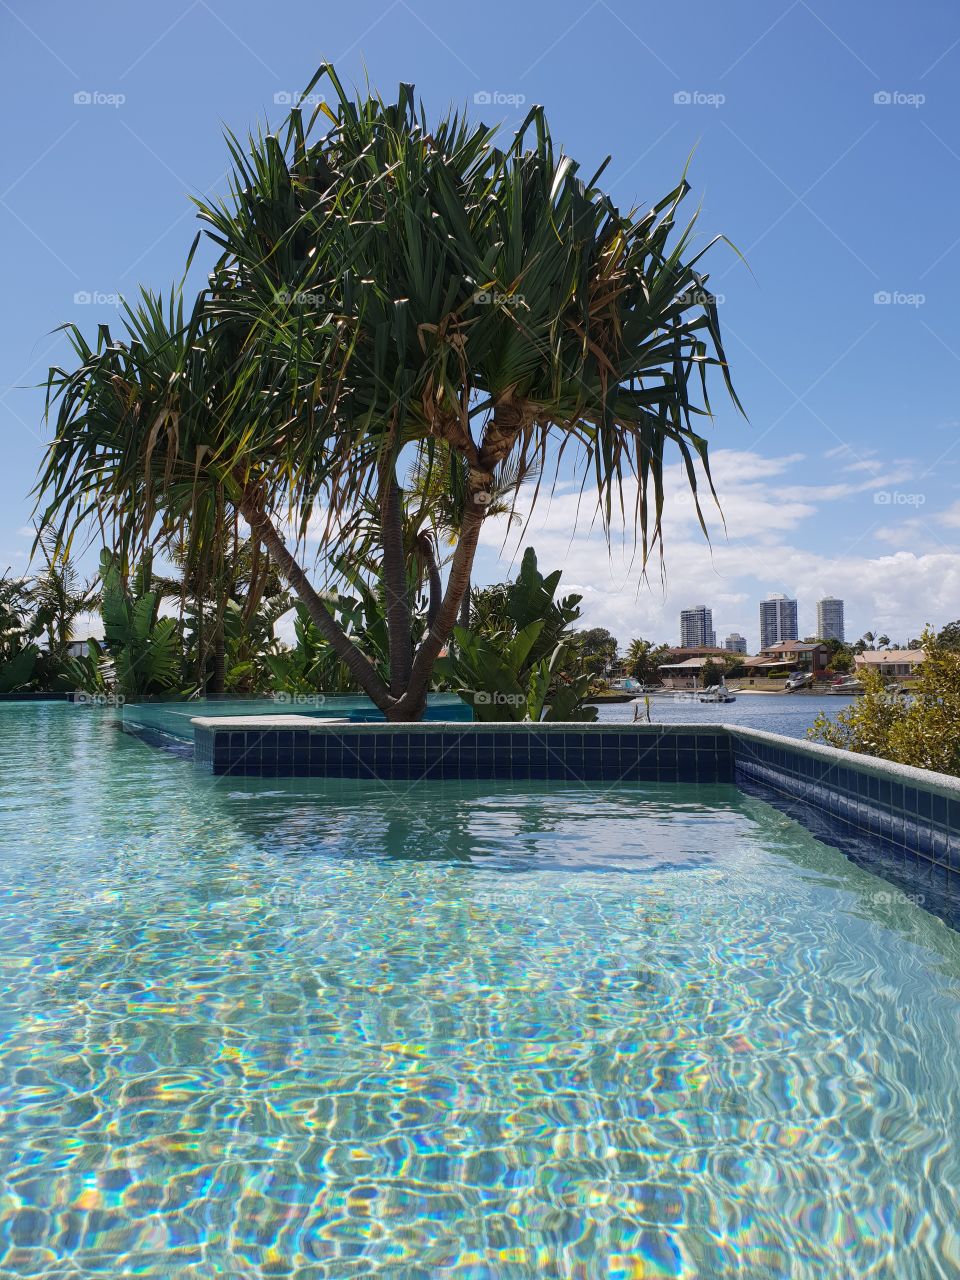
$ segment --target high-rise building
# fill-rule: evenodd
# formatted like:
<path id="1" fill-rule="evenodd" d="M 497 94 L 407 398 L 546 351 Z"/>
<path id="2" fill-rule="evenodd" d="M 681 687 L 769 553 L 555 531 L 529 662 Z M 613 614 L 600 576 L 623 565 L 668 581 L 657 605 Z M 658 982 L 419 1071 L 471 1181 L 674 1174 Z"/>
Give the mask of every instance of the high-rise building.
<path id="1" fill-rule="evenodd" d="M 712 610 L 704 605 L 681 611 L 681 648 L 702 647 L 716 647 L 716 634 L 713 627 Z"/>
<path id="2" fill-rule="evenodd" d="M 823 640 L 832 640 L 844 641 L 844 601 L 838 598 L 828 597 L 817 602 L 817 638 Z"/>
<path id="3" fill-rule="evenodd" d="M 724 647 L 728 652 L 742 654 L 747 654 L 747 642 L 745 637 L 738 633 L 731 633 L 725 638 Z"/>
<path id="4" fill-rule="evenodd" d="M 797 601 L 789 598 L 782 594 L 775 594 L 760 603 L 760 627 L 761 651 L 781 642 L 798 639 Z"/>

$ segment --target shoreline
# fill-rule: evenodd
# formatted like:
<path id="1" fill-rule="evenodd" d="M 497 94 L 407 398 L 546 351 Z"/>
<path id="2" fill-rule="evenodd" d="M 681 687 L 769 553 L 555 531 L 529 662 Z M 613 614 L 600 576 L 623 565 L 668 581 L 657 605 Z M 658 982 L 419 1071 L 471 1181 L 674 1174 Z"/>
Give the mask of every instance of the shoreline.
<path id="1" fill-rule="evenodd" d="M 728 691 L 736 697 L 742 696 L 811 697 L 839 696 L 825 693 L 819 690 L 800 690 L 787 694 L 783 690 L 750 688 L 735 689 L 731 687 Z M 647 697 L 654 698 L 667 696 L 672 698 L 675 694 L 665 691 L 659 691 L 655 693 L 635 695 L 639 698 Z M 680 692 L 690 693 L 701 691 L 685 690 Z"/>
<path id="2" fill-rule="evenodd" d="M 789 693 L 783 690 L 749 688 L 737 690 L 738 694 L 781 696 L 800 697 L 813 697 L 838 696 L 826 693 L 822 690 L 812 689 L 797 690 Z"/>

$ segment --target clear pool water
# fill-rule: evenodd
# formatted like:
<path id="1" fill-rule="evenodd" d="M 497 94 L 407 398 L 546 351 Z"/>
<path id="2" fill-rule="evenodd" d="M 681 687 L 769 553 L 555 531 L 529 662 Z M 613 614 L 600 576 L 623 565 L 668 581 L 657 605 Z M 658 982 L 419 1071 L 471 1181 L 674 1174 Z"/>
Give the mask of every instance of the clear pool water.
<path id="1" fill-rule="evenodd" d="M 960 1275 L 957 1045 L 960 937 L 889 885 L 853 865 L 766 805 L 726 787 L 427 785 L 217 780 L 116 730 L 111 713 L 61 706 L 0 706 L 0 965 L 4 981 L 0 1054 L 0 1276 L 255 1278 L 698 1277 L 927 1279 Z"/>

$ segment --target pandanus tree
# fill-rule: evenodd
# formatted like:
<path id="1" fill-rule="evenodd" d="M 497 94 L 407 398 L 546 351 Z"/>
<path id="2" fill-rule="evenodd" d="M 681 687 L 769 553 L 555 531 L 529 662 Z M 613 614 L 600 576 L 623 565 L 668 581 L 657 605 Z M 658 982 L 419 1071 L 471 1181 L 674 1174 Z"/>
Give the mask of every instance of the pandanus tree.
<path id="1" fill-rule="evenodd" d="M 706 441 L 694 424 L 709 412 L 708 373 L 716 368 L 734 399 L 715 306 L 692 243 L 695 220 L 677 224 L 687 180 L 645 212 L 619 210 L 599 185 L 603 169 L 584 182 L 571 158 L 556 151 L 542 108 L 533 109 L 507 148 L 497 147 L 495 131 L 452 113 L 431 126 L 407 85 L 394 103 L 347 93 L 330 66 L 321 68 L 334 93 L 307 121 L 294 109 L 279 133 L 228 139 L 235 171 L 227 198 L 199 204 L 201 217 L 222 254 L 190 318 L 169 317 L 170 343 L 153 331 L 146 347 L 138 324 L 119 342 L 104 330 L 93 349 L 73 330 L 81 366 L 51 372 L 49 402 L 57 427 L 39 483 L 40 524 L 64 540 L 90 515 L 113 522 L 124 545 L 148 540 L 190 515 L 191 503 L 221 500 L 240 513 L 359 685 L 392 721 L 420 718 L 436 660 L 450 637 L 470 579 L 483 524 L 505 471 L 537 497 L 543 465 L 559 459 L 592 495 L 604 530 L 623 519 L 634 529 L 643 561 L 660 552 L 666 464 L 675 453 L 706 532 L 698 488 L 702 476 L 712 495 Z M 298 551 L 309 528 L 319 531 L 321 549 L 334 547 L 344 527 L 368 501 L 377 507 L 389 655 L 386 675 L 355 645 L 311 582 Z M 404 535 L 402 480 L 411 467 L 445 490 L 456 516 L 455 543 L 443 590 L 424 637 L 415 645 Z"/>

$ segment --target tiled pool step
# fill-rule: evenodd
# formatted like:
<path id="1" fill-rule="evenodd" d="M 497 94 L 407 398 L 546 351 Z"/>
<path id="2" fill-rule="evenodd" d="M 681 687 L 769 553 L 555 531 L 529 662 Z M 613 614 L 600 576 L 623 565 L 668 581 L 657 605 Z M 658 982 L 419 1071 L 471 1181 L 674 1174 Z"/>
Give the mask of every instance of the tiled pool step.
<path id="1" fill-rule="evenodd" d="M 666 725 L 421 723 L 397 725 L 318 722 L 307 717 L 194 719 L 196 765 L 218 775 L 252 777 L 337 777 L 406 782 L 470 779 L 577 781 L 590 785 L 638 782 L 734 783 L 768 798 L 810 827 L 810 814 L 844 840 L 863 840 L 882 857 L 904 867 L 907 877 L 934 877 L 940 888 L 960 896 L 960 780 L 778 735 L 720 724 Z"/>

